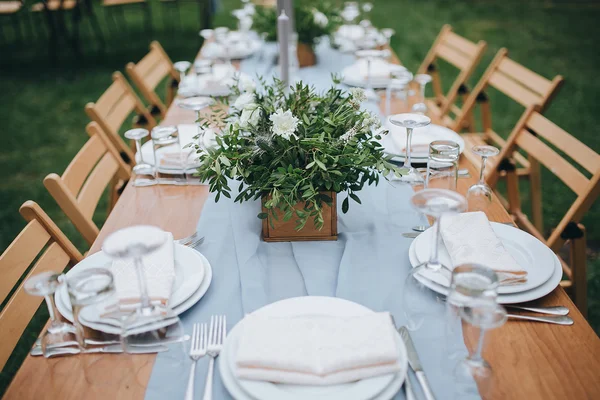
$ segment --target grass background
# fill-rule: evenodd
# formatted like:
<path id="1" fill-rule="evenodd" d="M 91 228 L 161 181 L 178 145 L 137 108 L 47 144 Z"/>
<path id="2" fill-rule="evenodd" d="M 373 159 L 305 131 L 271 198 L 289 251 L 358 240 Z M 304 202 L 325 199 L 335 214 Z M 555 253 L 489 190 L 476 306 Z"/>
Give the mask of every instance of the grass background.
<path id="1" fill-rule="evenodd" d="M 41 180 L 50 172 L 61 173 L 87 139 L 84 127 L 89 121 L 83 110 L 85 104 L 98 98 L 111 82 L 111 73 L 116 70 L 123 71 L 126 62 L 139 60 L 147 51 L 151 39 L 159 40 L 173 61 L 192 59 L 200 47 L 198 6 L 193 3 L 181 3 L 179 18 L 176 13 L 163 14 L 166 10 L 156 0 L 152 0 L 153 33 L 146 32 L 143 13 L 136 7 L 124 8 L 126 24 L 117 30 L 108 24 L 101 6 L 94 3 L 95 12 L 100 22 L 106 46 L 101 51 L 85 17 L 81 25 L 83 56 L 74 56 L 66 44 L 62 44 L 54 65 L 48 56 L 48 37 L 42 15 L 20 15 L 24 22 L 30 17 L 35 35 L 27 34 L 23 42 L 16 42 L 10 20 L 0 17 L 0 26 L 4 35 L 0 37 L 0 238 L 0 251 L 4 250 L 25 225 L 17 209 L 26 199 L 36 200 L 75 243 L 84 251 L 84 242 L 45 190 Z M 511 58 L 548 78 L 561 74 L 566 82 L 546 113 L 547 117 L 600 153 L 600 135 L 598 129 L 600 110 L 600 82 L 595 78 L 600 61 L 596 38 L 600 37 L 600 6 L 594 1 L 502 0 L 414 0 L 375 0 L 372 20 L 377 27 L 393 27 L 397 32 L 391 44 L 405 66 L 415 71 L 444 23 L 451 24 L 457 33 L 473 41 L 486 40 L 489 48 L 471 81 L 474 85 L 497 50 L 507 46 Z M 589 319 L 596 332 L 600 332 L 600 229 L 595 228 L 600 220 L 600 208 L 597 202 L 583 219 L 588 231 Z M 574 195 L 548 171 L 543 171 L 543 208 L 547 227 L 555 226 L 575 199 Z M 4 391 L 47 318 L 47 312 L 42 306 L 0 376 L 0 395 Z M 494 129 L 506 137 L 523 110 L 496 93 L 491 93 Z M 239 5 L 239 0 L 222 0 L 214 24 L 235 26 L 229 12 Z M 105 204 L 100 204 L 96 218 L 100 225 L 105 217 Z M 524 190 L 523 201 L 528 201 Z"/>

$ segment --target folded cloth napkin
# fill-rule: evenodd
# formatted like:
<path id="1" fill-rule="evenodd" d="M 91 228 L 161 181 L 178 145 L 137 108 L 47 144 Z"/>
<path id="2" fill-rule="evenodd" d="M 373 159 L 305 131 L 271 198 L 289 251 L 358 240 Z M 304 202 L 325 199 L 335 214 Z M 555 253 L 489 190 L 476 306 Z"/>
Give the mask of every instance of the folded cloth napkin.
<path id="1" fill-rule="evenodd" d="M 370 313 L 362 316 L 347 317 L 312 316 L 292 317 L 263 317 L 250 315 L 245 319 L 236 356 L 236 374 L 241 379 L 257 380 L 281 383 L 311 385 L 327 385 L 344 383 L 395 372 L 401 368 L 395 335 L 389 313 Z"/>
<path id="2" fill-rule="evenodd" d="M 148 294 L 152 301 L 167 304 L 171 294 L 175 276 L 174 246 L 173 235 L 165 231 L 168 240 L 157 250 L 143 257 L 142 261 L 145 275 Z M 139 303 L 140 297 L 138 280 L 133 260 L 114 260 L 110 268 L 114 276 L 116 295 L 121 305 Z"/>
<path id="3" fill-rule="evenodd" d="M 500 283 L 506 285 L 523 283 L 527 281 L 527 273 L 508 252 L 499 238 L 495 234 L 487 217 L 484 212 L 470 212 L 445 217 L 441 219 L 440 232 L 447 250 L 454 266 L 471 263 L 486 266 L 492 269 L 497 273 Z"/>

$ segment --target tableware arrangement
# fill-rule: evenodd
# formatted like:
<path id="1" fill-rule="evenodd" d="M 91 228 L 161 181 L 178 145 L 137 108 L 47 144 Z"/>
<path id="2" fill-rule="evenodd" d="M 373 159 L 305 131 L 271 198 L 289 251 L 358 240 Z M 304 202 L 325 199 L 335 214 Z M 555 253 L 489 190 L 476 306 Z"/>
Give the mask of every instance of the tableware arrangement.
<path id="1" fill-rule="evenodd" d="M 206 324 L 195 323 L 193 327 L 193 331 L 191 336 L 190 351 L 189 353 L 192 364 L 189 375 L 185 398 L 187 400 L 191 400 L 194 398 L 195 376 L 196 365 L 199 359 L 203 357 L 207 354 L 208 338 L 208 329 Z"/>
<path id="2" fill-rule="evenodd" d="M 430 143 L 429 148 L 429 155 L 425 177 L 425 187 L 430 188 L 447 189 L 456 191 L 459 172 L 458 164 L 460 153 L 460 147 L 456 142 L 445 140 L 438 140 Z"/>
<path id="3" fill-rule="evenodd" d="M 402 182 L 408 183 L 412 185 L 423 184 L 424 182 L 423 176 L 411 165 L 411 147 L 413 130 L 428 126 L 432 122 L 429 118 L 423 115 L 417 114 L 403 113 L 405 114 L 399 114 L 389 117 L 389 122 L 393 125 L 401 127 L 406 129 L 406 153 L 407 155 L 404 161 L 402 175 L 403 176 L 396 178 Z"/>
<path id="4" fill-rule="evenodd" d="M 200 96 L 227 96 L 230 92 L 230 87 L 236 79 L 246 85 L 253 85 L 253 78 L 242 72 L 238 72 L 234 67 L 227 64 L 214 64 L 207 60 L 198 60 L 195 64 L 195 74 L 190 74 L 184 77 L 180 82 L 177 95 L 184 98 Z"/>
<path id="5" fill-rule="evenodd" d="M 433 394 L 426 376 L 421 365 L 421 362 L 415 347 L 408 329 L 404 326 L 397 329 L 403 341 L 407 351 L 407 357 L 410 367 L 414 371 L 423 392 L 427 400 L 432 400 L 435 398 Z"/>
<path id="6" fill-rule="evenodd" d="M 493 192 L 489 185 L 485 181 L 485 176 L 486 172 L 485 170 L 487 158 L 495 156 L 499 154 L 499 149 L 493 146 L 487 145 L 477 145 L 470 150 L 482 158 L 482 164 L 481 164 L 479 181 L 468 189 L 467 195 L 468 207 L 469 211 L 486 211 L 492 203 Z"/>

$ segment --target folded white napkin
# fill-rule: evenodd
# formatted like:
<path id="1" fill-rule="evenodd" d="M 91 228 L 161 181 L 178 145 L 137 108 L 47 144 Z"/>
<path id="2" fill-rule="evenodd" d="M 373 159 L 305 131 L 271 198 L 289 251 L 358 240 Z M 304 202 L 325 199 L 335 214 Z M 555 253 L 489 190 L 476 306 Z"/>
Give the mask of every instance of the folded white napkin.
<path id="1" fill-rule="evenodd" d="M 491 268 L 497 273 L 500 283 L 506 285 L 523 283 L 527 281 L 527 273 L 508 252 L 494 232 L 486 214 L 480 211 L 448 216 L 444 216 L 441 220 L 440 232 L 444 243 L 453 263 L 453 267 L 469 263 L 482 265 Z"/>
<path id="2" fill-rule="evenodd" d="M 167 304 L 171 294 L 175 276 L 174 247 L 173 234 L 166 232 L 167 238 L 165 243 L 158 249 L 152 253 L 142 258 L 147 287 L 148 294 L 152 301 Z M 114 260 L 110 269 L 114 276 L 116 293 L 118 299 L 121 304 L 134 304 L 139 302 L 140 296 L 138 280 L 133 260 Z"/>
<path id="3" fill-rule="evenodd" d="M 394 330 L 388 313 L 370 313 L 362 316 L 348 317 L 310 316 L 302 317 L 270 317 L 248 316 L 244 323 L 236 356 L 236 374 L 241 379 L 257 380 L 281 383 L 311 385 L 327 385 L 344 383 L 394 372 L 400 370 L 399 357 Z"/>

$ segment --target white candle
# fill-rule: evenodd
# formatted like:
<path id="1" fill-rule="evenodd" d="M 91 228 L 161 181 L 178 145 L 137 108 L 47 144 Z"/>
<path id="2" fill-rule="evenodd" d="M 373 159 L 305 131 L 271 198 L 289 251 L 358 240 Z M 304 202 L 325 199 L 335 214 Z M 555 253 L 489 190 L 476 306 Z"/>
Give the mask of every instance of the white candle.
<path id="1" fill-rule="evenodd" d="M 289 45 L 290 25 L 290 21 L 284 10 L 278 18 L 278 38 L 279 48 L 280 56 L 279 54 L 280 68 L 280 78 L 282 81 L 286 90 L 289 86 Z"/>
<path id="2" fill-rule="evenodd" d="M 296 32 L 295 31 L 294 11 L 293 4 L 293 0 L 283 0 L 284 4 L 284 9 L 286 13 L 286 14 L 289 18 L 290 22 L 290 33 Z"/>

